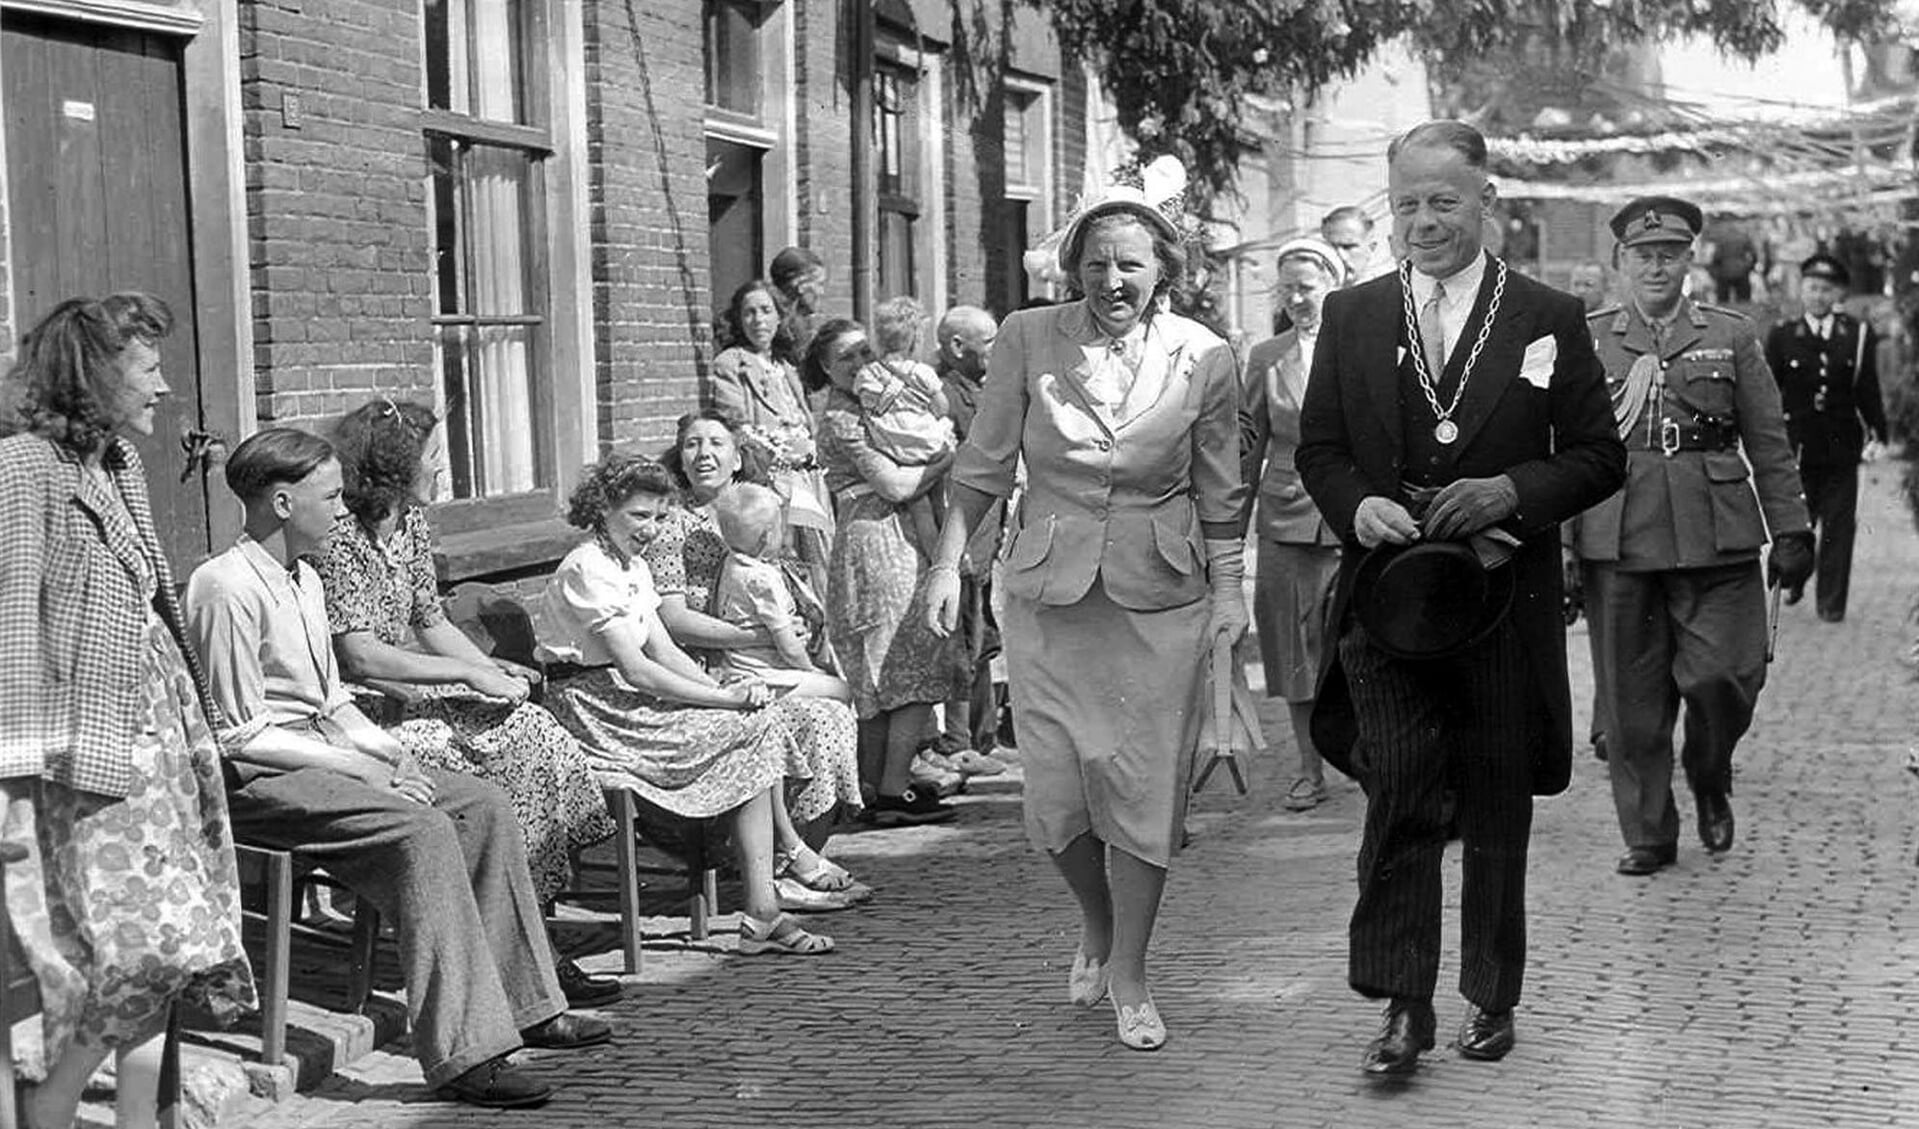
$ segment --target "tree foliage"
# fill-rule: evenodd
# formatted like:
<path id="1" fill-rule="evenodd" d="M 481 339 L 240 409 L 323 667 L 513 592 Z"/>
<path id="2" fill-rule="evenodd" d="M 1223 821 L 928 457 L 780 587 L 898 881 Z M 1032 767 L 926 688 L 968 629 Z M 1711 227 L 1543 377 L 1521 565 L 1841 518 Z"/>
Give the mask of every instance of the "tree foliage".
<path id="1" fill-rule="evenodd" d="M 1435 66 L 1460 68 L 1492 52 L 1529 43 L 1549 43 L 1569 58 L 1596 58 L 1609 46 L 1690 35 L 1704 37 L 1731 54 L 1753 59 L 1778 48 L 1783 41 L 1780 2 L 1805 10 L 1844 39 L 1867 39 L 1891 27 L 1893 0 L 1027 0 L 1045 11 L 1068 55 L 1089 62 L 1103 78 L 1123 129 L 1137 141 L 1144 159 L 1171 152 L 1186 162 L 1200 203 L 1232 189 L 1240 160 L 1259 146 L 1244 124 L 1254 118 L 1257 99 L 1298 99 L 1357 71 L 1384 44 L 1403 35 Z"/>

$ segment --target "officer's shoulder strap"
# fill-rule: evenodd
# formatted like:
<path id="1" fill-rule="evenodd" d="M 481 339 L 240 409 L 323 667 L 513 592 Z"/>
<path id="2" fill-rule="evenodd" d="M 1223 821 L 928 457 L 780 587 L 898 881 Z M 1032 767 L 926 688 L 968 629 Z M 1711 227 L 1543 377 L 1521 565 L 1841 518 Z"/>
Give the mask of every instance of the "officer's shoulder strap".
<path id="1" fill-rule="evenodd" d="M 1751 323 L 1753 319 L 1747 314 L 1732 308 L 1711 303 L 1701 302 L 1694 302 L 1695 307 L 1705 313 L 1718 315 L 1739 322 Z"/>
<path id="2" fill-rule="evenodd" d="M 1624 307 L 1618 303 L 1610 303 L 1602 306 L 1588 313 L 1587 318 L 1589 324 L 1603 319 L 1610 319 L 1617 316 Z"/>

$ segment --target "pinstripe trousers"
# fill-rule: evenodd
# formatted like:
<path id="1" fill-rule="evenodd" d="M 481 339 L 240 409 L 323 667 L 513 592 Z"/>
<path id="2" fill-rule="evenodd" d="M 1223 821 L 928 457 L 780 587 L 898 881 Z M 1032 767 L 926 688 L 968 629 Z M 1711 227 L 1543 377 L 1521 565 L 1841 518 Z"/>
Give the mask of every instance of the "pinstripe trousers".
<path id="1" fill-rule="evenodd" d="M 1532 678 L 1518 634 L 1508 620 L 1475 648 L 1443 660 L 1410 662 L 1382 653 L 1353 622 L 1338 643 L 1359 727 L 1354 760 L 1369 800 L 1358 862 L 1359 895 L 1349 932 L 1349 984 L 1363 996 L 1431 1000 L 1437 984 L 1441 940 L 1441 867 L 1449 825 L 1455 821 L 1464 845 L 1460 992 L 1470 1002 L 1493 1012 L 1512 1008 L 1521 994 L 1526 950 L 1525 883 L 1532 808 L 1532 748 L 1541 724 L 1528 682 Z"/>

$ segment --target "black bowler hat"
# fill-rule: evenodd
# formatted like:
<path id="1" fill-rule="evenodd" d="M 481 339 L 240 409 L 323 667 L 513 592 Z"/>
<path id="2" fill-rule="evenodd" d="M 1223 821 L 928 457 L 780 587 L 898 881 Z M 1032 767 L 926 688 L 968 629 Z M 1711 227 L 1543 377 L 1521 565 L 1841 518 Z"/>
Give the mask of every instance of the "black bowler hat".
<path id="1" fill-rule="evenodd" d="M 1703 229 L 1704 218 L 1700 208 L 1688 201 L 1671 196 L 1647 196 L 1634 199 L 1618 211 L 1608 223 L 1619 245 L 1627 247 L 1655 243 L 1691 243 Z"/>
<path id="2" fill-rule="evenodd" d="M 1355 614 L 1375 645 L 1394 657 L 1412 660 L 1440 659 L 1451 656 L 1486 638 L 1506 616 L 1514 596 L 1513 568 L 1508 563 L 1487 569 L 1470 546 L 1460 542 L 1424 542 L 1406 546 L 1380 545 L 1362 557 L 1354 581 L 1352 602 Z"/>
<path id="3" fill-rule="evenodd" d="M 1836 258 L 1826 253 L 1817 253 L 1804 260 L 1800 265 L 1801 278 L 1820 278 L 1831 282 L 1842 288 L 1848 288 L 1850 284 L 1850 275 L 1845 265 Z"/>

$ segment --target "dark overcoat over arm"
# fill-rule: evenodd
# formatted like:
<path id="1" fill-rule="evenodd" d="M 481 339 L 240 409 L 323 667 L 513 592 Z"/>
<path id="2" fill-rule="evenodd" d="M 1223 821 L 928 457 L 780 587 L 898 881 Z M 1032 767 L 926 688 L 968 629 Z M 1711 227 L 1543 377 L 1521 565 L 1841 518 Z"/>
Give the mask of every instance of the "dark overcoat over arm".
<path id="1" fill-rule="evenodd" d="M 1440 480 L 1508 475 L 1515 486 L 1519 507 L 1503 526 L 1523 541 L 1509 566 L 1516 570 L 1512 617 L 1535 677 L 1513 690 L 1537 705 L 1541 730 L 1535 750 L 1534 790 L 1544 795 L 1564 790 L 1570 774 L 1571 712 L 1566 666 L 1558 524 L 1604 499 L 1624 483 L 1626 457 L 1580 301 L 1516 274 L 1508 274 L 1499 312 L 1454 417 L 1461 431 Z M 1405 454 L 1401 399 L 1413 385 L 1403 368 L 1401 280 L 1393 274 L 1329 296 L 1302 415 L 1296 466 L 1321 513 L 1347 546 L 1333 606 L 1333 637 L 1344 631 L 1353 578 L 1363 555 L 1353 531 L 1359 502 L 1372 494 L 1404 501 Z M 1356 777 L 1352 747 L 1356 729 L 1335 647 L 1328 647 L 1313 731 L 1329 762 Z M 1491 264 L 1469 324 L 1478 325 L 1496 282 Z"/>

